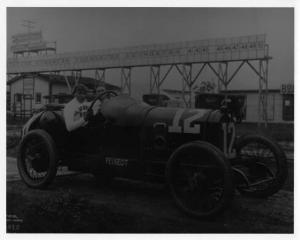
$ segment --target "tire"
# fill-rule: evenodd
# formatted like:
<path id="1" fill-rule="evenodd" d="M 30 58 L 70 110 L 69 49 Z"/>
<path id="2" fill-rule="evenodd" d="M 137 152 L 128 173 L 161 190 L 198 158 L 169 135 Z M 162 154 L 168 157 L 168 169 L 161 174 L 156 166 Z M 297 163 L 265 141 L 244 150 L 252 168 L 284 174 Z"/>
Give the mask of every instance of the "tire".
<path id="1" fill-rule="evenodd" d="M 233 187 L 231 169 L 230 164 L 221 151 L 210 143 L 199 141 L 198 141 L 185 144 L 176 149 L 170 157 L 167 163 L 166 170 L 166 180 L 172 196 L 177 206 L 188 215 L 199 218 L 210 218 L 220 213 L 231 203 L 233 196 Z"/>
<path id="2" fill-rule="evenodd" d="M 46 131 L 37 129 L 39 130 L 33 130 L 29 132 L 25 135 L 20 144 L 18 153 L 17 164 L 19 173 L 22 179 L 29 187 L 34 188 L 43 189 L 47 187 L 53 180 L 56 175 L 58 162 L 57 157 L 57 152 L 55 144 L 52 138 Z"/>
<path id="3" fill-rule="evenodd" d="M 278 144 L 264 136 L 258 135 L 246 135 L 239 139 L 236 144 L 237 158 L 234 164 L 234 167 L 240 169 L 245 175 L 248 183 L 242 187 L 238 187 L 238 190 L 243 194 L 252 197 L 257 197 L 261 198 L 273 195 L 281 189 L 287 177 L 287 162 L 285 154 Z"/>

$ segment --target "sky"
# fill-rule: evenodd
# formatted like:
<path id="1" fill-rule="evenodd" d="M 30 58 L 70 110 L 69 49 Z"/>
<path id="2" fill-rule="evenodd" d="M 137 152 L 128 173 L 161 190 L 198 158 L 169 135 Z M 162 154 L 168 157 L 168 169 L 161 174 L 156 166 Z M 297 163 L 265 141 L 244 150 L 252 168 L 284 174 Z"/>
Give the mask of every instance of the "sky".
<path id="1" fill-rule="evenodd" d="M 12 35 L 26 31 L 21 22 L 26 19 L 35 21 L 37 30 L 42 29 L 44 38 L 49 41 L 57 41 L 58 45 L 57 49 L 60 53 L 120 47 L 149 44 L 196 40 L 212 38 L 221 38 L 260 34 L 266 34 L 268 43 L 270 47 L 270 55 L 274 58 L 270 61 L 269 70 L 269 88 L 278 89 L 282 83 L 294 83 L 294 8 L 7 8 L 7 46 L 8 52 Z M 235 77 L 228 89 L 256 89 L 258 85 L 258 77 L 246 67 Z M 134 68 L 132 75 L 132 92 L 145 93 L 149 91 L 149 68 Z M 162 86 L 164 88 L 181 89 L 180 75 L 172 71 Z M 106 79 L 109 83 L 120 84 L 120 72 L 114 71 L 108 71 Z M 207 68 L 203 74 L 201 79 L 217 81 Z M 230 71 L 234 71 L 233 65 Z"/>

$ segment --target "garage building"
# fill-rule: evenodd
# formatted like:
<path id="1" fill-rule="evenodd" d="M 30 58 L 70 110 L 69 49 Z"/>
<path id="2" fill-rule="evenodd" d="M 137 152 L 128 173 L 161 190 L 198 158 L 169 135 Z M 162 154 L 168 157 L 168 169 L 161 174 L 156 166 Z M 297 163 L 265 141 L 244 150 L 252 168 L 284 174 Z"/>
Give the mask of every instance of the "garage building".
<path id="1" fill-rule="evenodd" d="M 7 109 L 16 117 L 26 118 L 32 115 L 33 112 L 41 107 L 45 104 L 50 103 L 64 103 L 66 98 L 66 97 L 70 97 L 70 91 L 68 86 L 66 80 L 67 79 L 71 86 L 74 86 L 75 78 L 71 76 L 66 76 L 50 74 L 40 74 L 34 75 L 28 74 L 30 75 L 23 75 L 17 76 L 7 81 Z M 80 77 L 78 83 L 83 83 L 88 86 L 91 90 L 95 89 L 95 88 L 99 82 L 92 78 L 86 77 Z M 106 83 L 105 84 L 106 90 L 120 91 L 119 87 Z"/>

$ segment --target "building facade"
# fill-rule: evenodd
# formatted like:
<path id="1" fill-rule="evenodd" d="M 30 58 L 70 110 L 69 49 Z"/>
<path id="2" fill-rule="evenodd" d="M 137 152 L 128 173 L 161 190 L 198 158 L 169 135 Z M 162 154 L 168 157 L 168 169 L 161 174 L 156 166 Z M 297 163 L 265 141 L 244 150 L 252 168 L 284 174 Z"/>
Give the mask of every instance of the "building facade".
<path id="1" fill-rule="evenodd" d="M 293 84 L 282 84 L 280 89 L 272 89 L 268 90 L 267 108 L 267 112 L 268 122 L 273 123 L 294 123 L 294 88 Z M 240 97 L 244 98 L 244 111 L 245 115 L 243 119 L 244 122 L 254 123 L 259 121 L 259 117 L 261 113 L 258 108 L 259 94 L 259 90 L 228 90 L 226 93 L 229 95 L 236 95 Z M 176 99 L 182 99 L 183 92 L 179 90 L 175 90 L 165 89 L 163 90 Z M 195 102 L 196 94 L 192 91 L 192 106 L 195 107 Z M 187 91 L 183 94 L 189 94 Z M 226 92 L 220 92 L 223 94 Z"/>
<path id="2" fill-rule="evenodd" d="M 294 123 L 294 91 L 285 92 L 280 89 L 270 89 L 268 91 L 267 108 L 267 112 L 268 122 L 272 123 Z M 232 90 L 227 92 L 228 94 L 233 95 L 240 95 L 244 96 L 245 100 L 245 115 L 244 122 L 258 122 L 260 113 L 258 108 L 259 94 L 258 90 Z"/>
<path id="3" fill-rule="evenodd" d="M 65 77 L 60 75 L 55 75 L 39 74 L 37 75 L 24 75 L 15 77 L 7 81 L 7 108 L 14 116 L 19 117 L 26 117 L 31 116 L 34 111 L 40 108 L 44 105 L 50 103 L 64 103 L 60 101 L 63 96 L 71 96 L 71 91 L 68 86 Z M 83 77 L 79 79 L 78 83 L 83 83 L 93 91 L 99 83 L 92 78 Z M 105 87 L 109 90 L 120 91 L 119 87 L 109 84 L 105 83 Z M 67 75 L 67 79 L 71 86 L 74 86 L 75 80 L 73 77 Z"/>

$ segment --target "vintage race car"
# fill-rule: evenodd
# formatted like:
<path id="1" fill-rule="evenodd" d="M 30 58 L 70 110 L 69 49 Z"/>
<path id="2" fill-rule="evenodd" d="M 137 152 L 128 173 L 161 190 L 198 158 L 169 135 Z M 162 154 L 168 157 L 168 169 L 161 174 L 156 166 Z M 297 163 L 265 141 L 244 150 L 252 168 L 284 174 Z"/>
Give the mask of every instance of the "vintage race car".
<path id="1" fill-rule="evenodd" d="M 85 139 L 76 139 L 72 133 L 66 130 L 61 107 L 57 106 L 50 106 L 34 116 L 25 124 L 18 154 L 18 168 L 21 177 L 28 186 L 34 188 L 46 188 L 56 175 L 58 166 L 66 166 L 71 170 L 93 173 L 100 182 L 107 183 L 112 177 L 123 177 L 140 180 L 166 182 L 177 206 L 187 214 L 197 217 L 210 217 L 219 213 L 230 204 L 235 191 L 255 197 L 267 197 L 277 192 L 284 184 L 287 174 L 287 166 L 285 154 L 277 144 L 264 136 L 256 135 L 249 135 L 236 138 L 234 116 L 225 105 L 217 110 L 157 107 L 139 103 L 134 99 L 125 95 L 117 95 L 113 92 L 107 91 L 95 98 L 91 105 L 91 109 L 99 98 L 102 102 L 101 108 L 90 123 L 85 128 L 89 133 Z M 76 146 L 76 140 L 82 143 Z"/>

